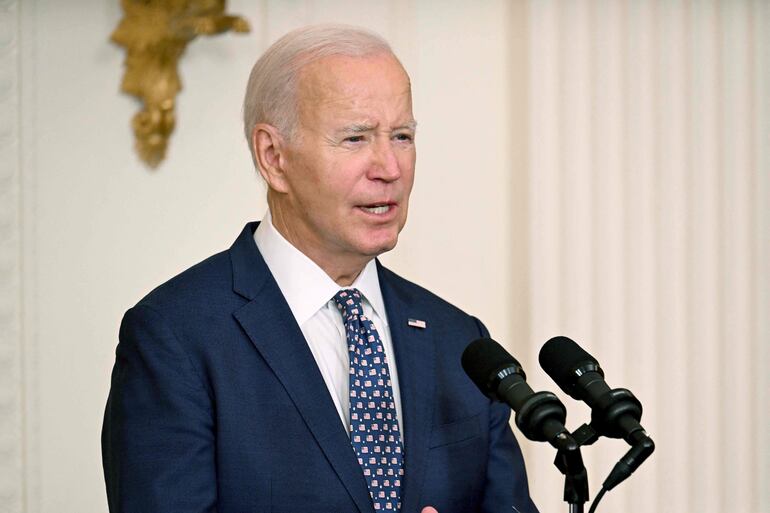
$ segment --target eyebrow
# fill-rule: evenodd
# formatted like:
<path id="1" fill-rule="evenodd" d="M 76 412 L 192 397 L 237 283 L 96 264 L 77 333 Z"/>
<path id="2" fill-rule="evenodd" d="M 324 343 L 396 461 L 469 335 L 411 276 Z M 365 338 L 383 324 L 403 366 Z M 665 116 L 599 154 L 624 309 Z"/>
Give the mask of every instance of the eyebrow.
<path id="1" fill-rule="evenodd" d="M 356 123 L 343 127 L 339 132 L 346 133 L 352 133 L 356 134 L 368 132 L 375 130 L 377 128 L 376 125 L 363 124 Z M 408 129 L 416 132 L 417 122 L 413 120 L 400 126 L 393 128 L 392 132 L 393 131 L 404 129 Z"/>
<path id="2" fill-rule="evenodd" d="M 395 130 L 404 129 L 409 129 L 413 131 L 416 131 L 417 126 L 417 122 L 416 120 L 412 120 L 401 126 L 395 128 Z"/>
<path id="3" fill-rule="evenodd" d="M 373 125 L 361 124 L 353 124 L 344 127 L 339 131 L 346 133 L 362 133 L 371 131 L 377 128 Z"/>

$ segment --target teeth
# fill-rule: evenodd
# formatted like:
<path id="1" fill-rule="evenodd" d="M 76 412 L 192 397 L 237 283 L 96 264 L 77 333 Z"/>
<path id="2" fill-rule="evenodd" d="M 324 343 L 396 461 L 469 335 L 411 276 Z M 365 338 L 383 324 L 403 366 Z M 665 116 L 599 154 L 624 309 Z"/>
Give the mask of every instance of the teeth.
<path id="1" fill-rule="evenodd" d="M 390 207 L 389 205 L 382 205 L 384 206 L 366 207 L 360 207 L 364 210 L 371 213 L 378 214 L 383 214 L 389 211 Z"/>

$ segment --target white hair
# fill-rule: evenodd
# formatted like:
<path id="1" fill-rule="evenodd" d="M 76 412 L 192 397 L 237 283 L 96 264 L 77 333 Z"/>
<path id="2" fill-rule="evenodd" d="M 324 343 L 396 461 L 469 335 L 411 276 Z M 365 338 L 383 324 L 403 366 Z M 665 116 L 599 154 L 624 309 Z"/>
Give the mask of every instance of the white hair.
<path id="1" fill-rule="evenodd" d="M 322 58 L 335 55 L 359 57 L 385 52 L 393 55 L 391 47 L 381 36 L 364 29 L 347 25 L 333 24 L 323 24 L 302 27 L 289 32 L 271 45 L 257 61 L 253 67 L 248 82 L 243 106 L 244 132 L 256 164 L 257 160 L 251 143 L 252 133 L 257 124 L 266 123 L 275 127 L 286 137 L 290 139 L 294 134 L 298 117 L 296 96 L 299 77 L 302 68 Z"/>

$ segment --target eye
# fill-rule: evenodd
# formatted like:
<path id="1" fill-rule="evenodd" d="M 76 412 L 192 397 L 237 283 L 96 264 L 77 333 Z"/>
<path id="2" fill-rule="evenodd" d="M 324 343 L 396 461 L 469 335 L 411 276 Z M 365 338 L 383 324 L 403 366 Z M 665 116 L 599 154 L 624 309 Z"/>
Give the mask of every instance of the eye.
<path id="1" fill-rule="evenodd" d="M 407 133 L 399 133 L 394 136 L 394 138 L 398 141 L 405 142 L 409 142 L 413 141 L 413 137 L 411 134 Z"/>
<path id="2" fill-rule="evenodd" d="M 354 135 L 356 136 L 351 136 L 344 139 L 344 142 L 353 143 L 358 143 L 363 142 L 365 141 L 365 137 L 361 135 Z"/>

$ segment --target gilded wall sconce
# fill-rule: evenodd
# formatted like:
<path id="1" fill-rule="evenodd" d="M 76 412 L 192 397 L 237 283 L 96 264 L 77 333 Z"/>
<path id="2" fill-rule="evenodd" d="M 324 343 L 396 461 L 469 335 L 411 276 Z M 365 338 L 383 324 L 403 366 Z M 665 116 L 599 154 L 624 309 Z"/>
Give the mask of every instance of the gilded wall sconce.
<path id="1" fill-rule="evenodd" d="M 249 23 L 240 16 L 225 15 L 225 0 L 121 0 L 124 15 L 111 37 L 112 41 L 126 49 L 125 67 L 121 90 L 138 98 L 142 103 L 142 108 L 132 119 L 136 151 L 146 164 L 154 169 L 164 159 L 169 139 L 175 124 L 175 98 L 182 86 L 178 71 L 178 63 L 188 43 L 200 35 L 215 35 L 230 31 L 244 33 L 249 31 Z"/>

